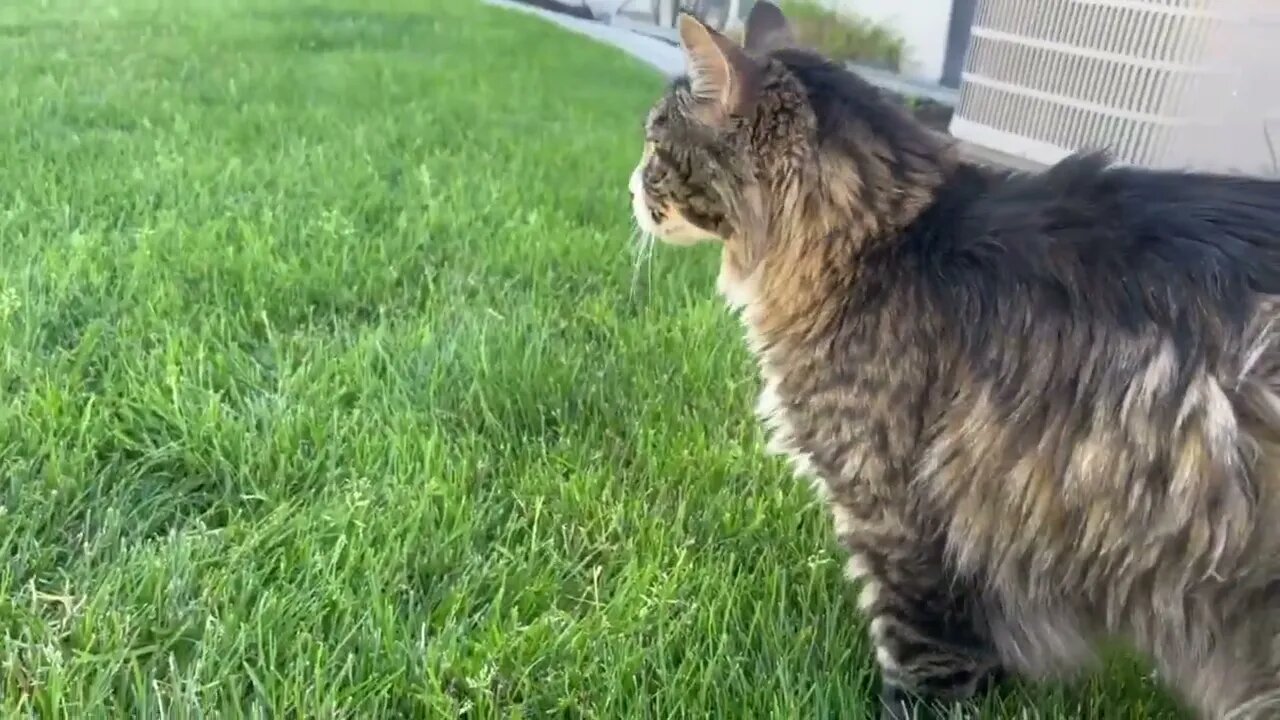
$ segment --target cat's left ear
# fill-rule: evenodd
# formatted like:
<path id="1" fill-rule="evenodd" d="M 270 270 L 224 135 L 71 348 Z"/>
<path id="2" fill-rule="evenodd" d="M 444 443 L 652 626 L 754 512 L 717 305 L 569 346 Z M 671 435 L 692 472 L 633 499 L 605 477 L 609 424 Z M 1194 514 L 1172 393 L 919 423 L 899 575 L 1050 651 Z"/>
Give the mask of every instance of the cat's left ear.
<path id="1" fill-rule="evenodd" d="M 742 113 L 753 100 L 759 71 L 754 62 L 734 42 L 689 14 L 680 14 L 678 29 L 692 91 L 699 105 L 698 110 L 703 120 L 713 125 L 722 124 L 730 115 Z"/>

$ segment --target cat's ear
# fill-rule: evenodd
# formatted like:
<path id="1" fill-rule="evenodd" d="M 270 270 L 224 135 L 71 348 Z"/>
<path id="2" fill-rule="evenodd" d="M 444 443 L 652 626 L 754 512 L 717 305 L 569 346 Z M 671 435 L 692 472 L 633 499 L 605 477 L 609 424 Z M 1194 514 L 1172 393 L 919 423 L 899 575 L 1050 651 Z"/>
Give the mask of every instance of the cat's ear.
<path id="1" fill-rule="evenodd" d="M 750 11 L 745 24 L 744 46 L 749 53 L 762 54 L 783 48 L 796 46 L 795 38 L 790 26 L 780 8 L 766 0 L 757 0 Z"/>
<path id="2" fill-rule="evenodd" d="M 689 14 L 680 14 L 679 19 L 679 32 L 681 47 L 685 55 L 691 89 L 700 106 L 704 119 L 714 124 L 724 121 L 731 114 L 741 112 L 752 99 L 758 71 L 752 60 L 732 41 Z"/>

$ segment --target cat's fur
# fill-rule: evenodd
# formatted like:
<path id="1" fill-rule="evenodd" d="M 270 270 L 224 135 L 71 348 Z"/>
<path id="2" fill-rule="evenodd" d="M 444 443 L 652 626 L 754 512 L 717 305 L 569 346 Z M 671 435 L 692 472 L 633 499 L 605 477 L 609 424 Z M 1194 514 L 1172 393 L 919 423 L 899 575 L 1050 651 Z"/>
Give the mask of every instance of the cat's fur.
<path id="1" fill-rule="evenodd" d="M 1113 167 L 1100 156 L 1075 156 L 1038 175 L 1000 172 L 960 162 L 950 147 L 847 70 L 795 46 L 778 8 L 760 1 L 749 16 L 743 48 L 686 15 L 679 22 L 690 74 L 674 83 L 648 116 L 645 153 L 631 180 L 635 213 L 643 228 L 672 243 L 722 242 L 721 291 L 741 313 L 764 380 L 760 411 L 778 448 L 828 496 L 836 533 L 849 552 L 848 574 L 859 581 L 882 676 L 886 715 L 903 715 L 916 697 L 965 698 L 995 672 L 1043 678 L 1087 667 L 1099 642 L 1119 639 L 1143 654 L 1202 717 L 1280 717 L 1280 230 L 1280 183 L 1258 179 Z"/>

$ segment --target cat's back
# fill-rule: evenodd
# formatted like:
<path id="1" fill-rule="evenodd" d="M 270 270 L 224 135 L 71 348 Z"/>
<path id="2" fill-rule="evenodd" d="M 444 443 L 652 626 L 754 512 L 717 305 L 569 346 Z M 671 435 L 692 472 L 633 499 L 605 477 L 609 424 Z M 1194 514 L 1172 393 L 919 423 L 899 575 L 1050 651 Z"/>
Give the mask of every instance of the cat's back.
<path id="1" fill-rule="evenodd" d="M 1188 335 L 1211 355 L 1225 352 L 1261 313 L 1274 314 L 1274 296 L 1280 296 L 1280 180 L 1111 166 L 1103 155 L 1076 155 L 1038 174 L 1001 173 L 963 168 L 909 235 L 906 246 L 924 290 L 950 325 L 975 331 L 964 342 L 981 344 L 999 340 L 990 333 L 1030 325 L 1092 325 L 1098 331 L 1144 334 L 1153 331 Z"/>
<path id="2" fill-rule="evenodd" d="M 1149 540 L 1135 528 L 1168 527 L 1188 540 L 1167 560 L 1200 576 L 1231 575 L 1249 546 L 1258 503 L 1280 502 L 1280 423 L 1279 384 L 1271 375 L 1280 365 L 1280 182 L 1238 177 L 1159 172 L 1113 167 L 1097 156 L 1079 156 L 1037 175 L 974 173 L 944 193 L 906 240 L 914 276 L 939 321 L 936 361 L 945 366 L 920 471 L 937 507 L 946 508 L 953 554 L 962 565 L 1035 596 L 1051 598 L 1066 577 L 1080 587 L 1100 588 L 1128 576 L 1129 564 Z M 1187 589 L 1174 582 L 1171 596 Z"/>
<path id="3" fill-rule="evenodd" d="M 1078 154 L 1036 174 L 985 174 L 975 188 L 972 178 L 951 212 L 952 244 L 943 251 L 950 259 L 995 272 L 1015 281 L 1030 282 L 1052 278 L 1099 286 L 1134 281 L 1156 284 L 1181 284 L 1210 294 L 1248 292 L 1266 295 L 1280 294 L 1280 180 L 1234 175 L 1153 170 L 1128 166 L 1114 166 L 1101 154 Z M 1086 276 L 1073 276 L 1071 271 L 1088 271 Z"/>

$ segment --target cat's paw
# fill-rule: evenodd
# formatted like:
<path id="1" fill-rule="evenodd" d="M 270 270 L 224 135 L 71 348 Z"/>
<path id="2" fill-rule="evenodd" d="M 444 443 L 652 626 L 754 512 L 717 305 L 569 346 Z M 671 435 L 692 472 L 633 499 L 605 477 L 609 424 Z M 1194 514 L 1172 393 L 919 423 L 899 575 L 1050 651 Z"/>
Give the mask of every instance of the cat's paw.
<path id="1" fill-rule="evenodd" d="M 973 695 L 976 697 L 982 697 L 990 694 L 999 692 L 1014 679 L 1012 675 L 1001 666 L 996 666 L 984 674 L 977 683 Z"/>
<path id="2" fill-rule="evenodd" d="M 954 720 L 958 718 L 964 720 L 977 719 L 980 715 L 977 706 L 968 700 L 934 701 L 920 697 L 892 684 L 883 684 L 879 696 L 880 709 L 879 720 Z M 987 676 L 979 686 L 982 692 L 988 692 L 1004 680 L 1004 674 L 995 670 L 991 675 Z"/>
<path id="3" fill-rule="evenodd" d="M 883 683 L 880 692 L 880 720 L 918 720 L 926 716 L 922 712 L 924 705 L 918 698 L 899 687 L 890 683 Z"/>

